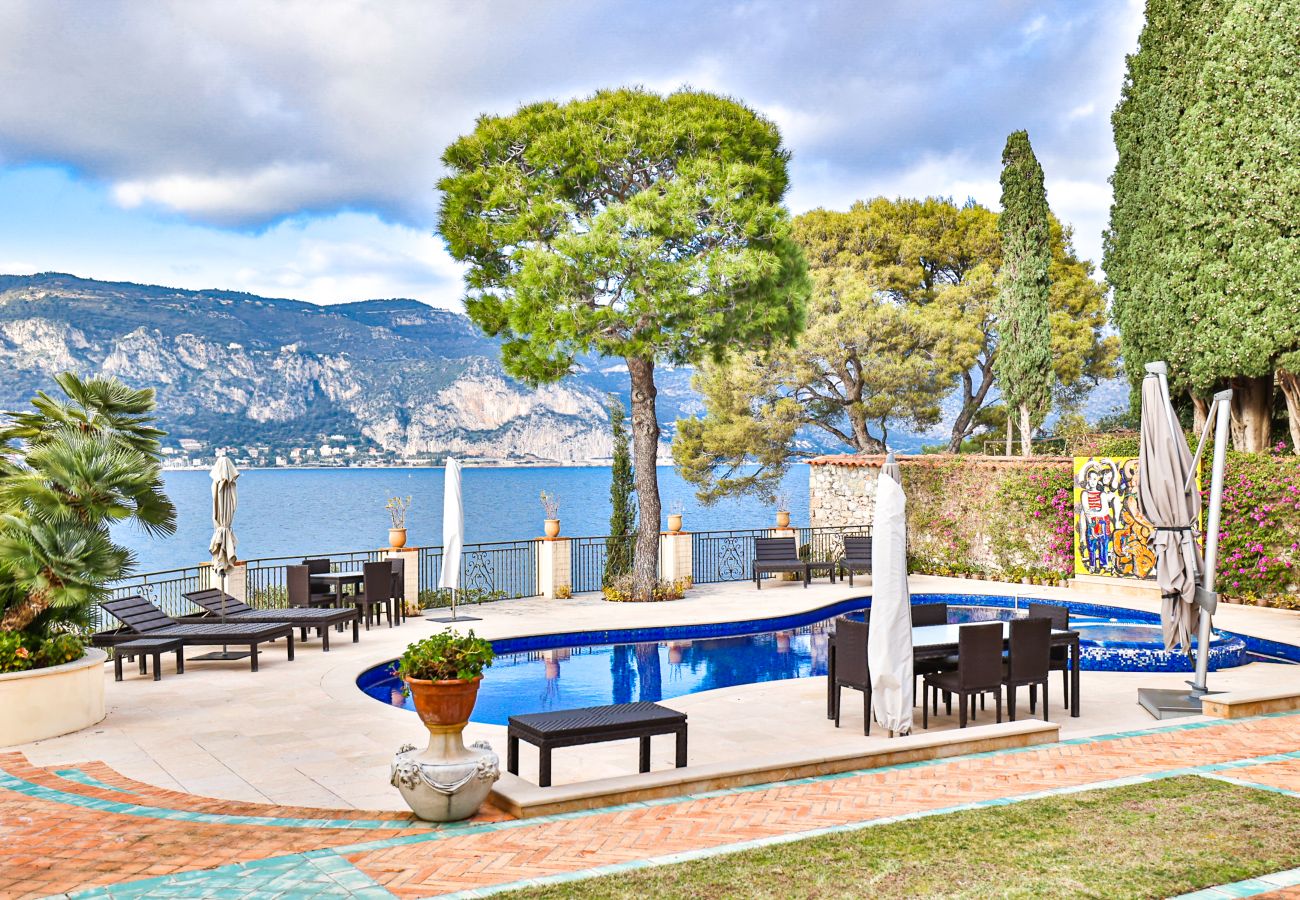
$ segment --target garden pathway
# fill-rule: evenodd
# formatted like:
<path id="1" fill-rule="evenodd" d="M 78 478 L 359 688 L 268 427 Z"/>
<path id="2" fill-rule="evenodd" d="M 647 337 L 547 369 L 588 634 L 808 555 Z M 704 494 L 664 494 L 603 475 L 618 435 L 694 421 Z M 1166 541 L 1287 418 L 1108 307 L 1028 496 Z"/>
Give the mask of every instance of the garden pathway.
<path id="1" fill-rule="evenodd" d="M 460 892 L 461 897 L 538 879 L 580 877 L 926 814 L 1144 779 L 1190 774 L 1229 779 L 1300 796 L 1300 712 L 1221 722 L 1206 720 L 935 762 L 920 763 L 521 821 L 490 811 L 466 824 L 435 828 L 389 812 L 331 811 L 208 799 L 127 779 L 103 763 L 36 767 L 21 753 L 0 754 L 0 896 L 30 897 L 67 893 L 73 896 L 280 896 L 420 897 Z"/>

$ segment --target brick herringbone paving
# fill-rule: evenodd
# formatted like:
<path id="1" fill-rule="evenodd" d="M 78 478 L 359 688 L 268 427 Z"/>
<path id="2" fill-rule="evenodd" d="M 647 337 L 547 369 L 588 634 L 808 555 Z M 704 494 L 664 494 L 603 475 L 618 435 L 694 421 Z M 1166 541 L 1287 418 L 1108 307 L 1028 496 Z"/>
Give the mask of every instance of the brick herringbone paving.
<path id="1" fill-rule="evenodd" d="M 1300 792 L 1300 760 L 1289 760 L 1238 769 L 1231 773 L 1232 777 L 1249 782 Z"/>
<path id="2" fill-rule="evenodd" d="M 780 785 L 523 824 L 500 830 L 450 831 L 431 838 L 429 827 L 393 813 L 291 808 L 216 800 L 160 789 L 127 779 L 101 763 L 39 768 L 15 754 L 0 754 L 0 770 L 25 784 L 0 786 L 0 896 L 36 896 L 337 847 L 356 868 L 400 897 L 414 897 L 497 884 L 886 817 L 1190 767 L 1300 751 L 1300 717 L 1286 716 L 951 760 L 926 766 L 873 771 L 798 784 Z M 1300 762 L 1288 761 L 1233 769 L 1232 777 L 1290 788 L 1300 777 Z M 258 824 L 192 820 L 196 816 L 256 816 L 281 821 Z M 64 797 L 39 796 L 44 787 L 73 795 L 106 808 L 89 808 Z M 360 827 L 325 827 L 286 820 L 347 820 Z M 383 845 L 388 839 L 415 835 L 426 839 Z M 499 820 L 502 815 L 488 809 L 476 822 Z"/>

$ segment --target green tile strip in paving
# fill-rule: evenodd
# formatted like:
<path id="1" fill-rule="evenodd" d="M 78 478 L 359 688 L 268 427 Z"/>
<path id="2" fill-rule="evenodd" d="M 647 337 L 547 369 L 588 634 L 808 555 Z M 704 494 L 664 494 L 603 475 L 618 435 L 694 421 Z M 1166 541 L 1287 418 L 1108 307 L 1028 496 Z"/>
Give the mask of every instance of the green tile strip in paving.
<path id="1" fill-rule="evenodd" d="M 126 794 L 133 794 L 134 792 L 105 783 L 76 768 L 56 770 L 54 774 L 66 780 L 103 790 Z"/>
<path id="2" fill-rule="evenodd" d="M 390 900 L 394 895 L 342 857 L 329 851 L 313 851 L 204 870 L 192 871 L 68 893 L 69 898 L 110 898 L 114 900 L 133 898 L 215 898 L 328 897 L 334 897 Z"/>
<path id="3" fill-rule="evenodd" d="M 1300 885 L 1300 868 L 1218 886 L 1181 895 L 1171 900 L 1229 900 L 1229 898 L 1245 898 L 1276 891 L 1289 887 Z"/>
<path id="4" fill-rule="evenodd" d="M 1277 793 L 1296 798 L 1300 798 L 1300 792 L 1278 786 L 1217 774 L 1205 774 L 1203 777 L 1245 787 Z"/>

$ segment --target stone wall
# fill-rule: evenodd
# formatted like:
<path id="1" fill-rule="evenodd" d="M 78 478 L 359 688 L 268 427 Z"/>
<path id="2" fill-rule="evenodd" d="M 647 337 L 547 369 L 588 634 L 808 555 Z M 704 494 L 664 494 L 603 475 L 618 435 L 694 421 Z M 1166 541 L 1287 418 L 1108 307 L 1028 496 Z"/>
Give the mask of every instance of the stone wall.
<path id="1" fill-rule="evenodd" d="M 913 572 L 940 574 L 980 573 L 1019 577 L 1023 574 L 1064 574 L 1072 566 L 1069 510 L 1063 515 L 1052 507 L 1053 496 L 1070 488 L 1073 464 L 1069 458 L 1035 456 L 1029 458 L 931 454 L 898 458 L 908 502 L 908 541 Z M 814 458 L 810 467 L 810 523 L 815 527 L 871 524 L 876 486 L 884 455 L 844 455 Z"/>

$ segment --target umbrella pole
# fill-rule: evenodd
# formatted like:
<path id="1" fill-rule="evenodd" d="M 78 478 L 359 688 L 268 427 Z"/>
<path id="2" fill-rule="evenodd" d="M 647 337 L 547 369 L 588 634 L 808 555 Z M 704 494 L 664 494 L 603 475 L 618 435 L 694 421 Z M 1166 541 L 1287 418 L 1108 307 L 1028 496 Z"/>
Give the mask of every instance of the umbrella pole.
<path id="1" fill-rule="evenodd" d="M 1199 696 L 1209 692 L 1206 686 L 1211 635 L 1211 614 L 1214 610 L 1218 550 L 1226 451 L 1229 438 L 1229 405 L 1233 391 L 1227 390 L 1214 395 L 1212 412 L 1215 417 L 1215 440 L 1207 521 L 1202 586 L 1206 597 L 1204 603 L 1199 591 L 1197 601 L 1203 605 L 1198 621 L 1198 651 L 1196 656 L 1195 679 L 1191 683 L 1193 696 Z"/>

